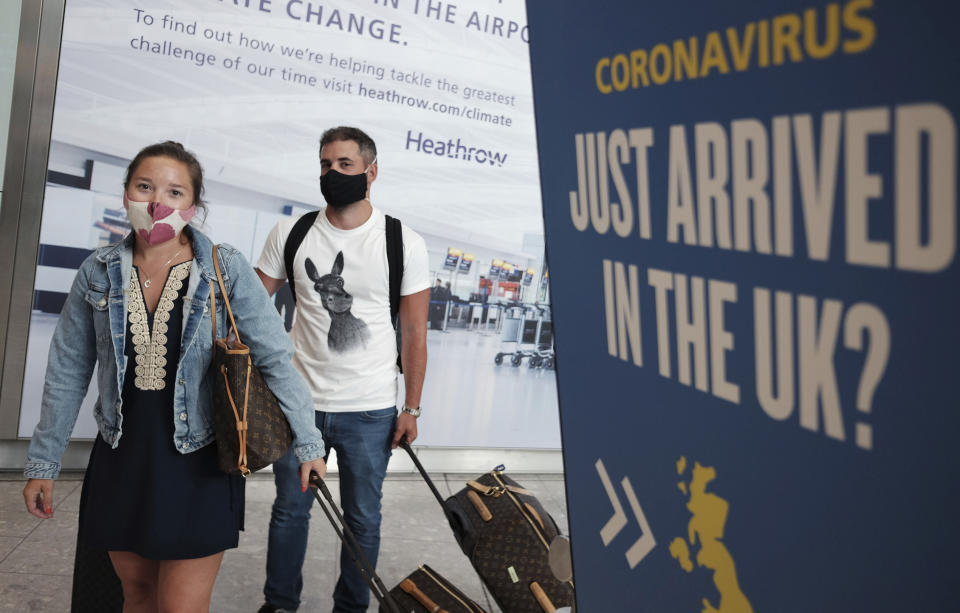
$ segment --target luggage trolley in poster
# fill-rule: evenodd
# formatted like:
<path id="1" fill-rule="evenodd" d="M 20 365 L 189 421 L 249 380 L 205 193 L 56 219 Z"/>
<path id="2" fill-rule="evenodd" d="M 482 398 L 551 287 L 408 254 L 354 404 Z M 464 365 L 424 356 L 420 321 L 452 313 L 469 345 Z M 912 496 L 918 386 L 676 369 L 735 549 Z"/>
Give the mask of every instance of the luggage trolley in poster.
<path id="1" fill-rule="evenodd" d="M 531 369 L 547 365 L 548 361 L 551 367 L 554 362 L 552 347 L 552 324 L 549 305 L 532 304 L 524 304 L 524 317 L 520 327 L 517 349 L 511 358 L 511 364 L 519 367 L 524 358 L 529 358 L 528 364 Z"/>
<path id="2" fill-rule="evenodd" d="M 524 358 L 532 359 L 531 367 L 553 365 L 554 361 L 552 349 L 552 323 L 549 318 L 549 307 L 545 305 L 516 303 L 507 308 L 501 327 L 501 347 L 494 360 L 499 366 L 508 355 L 511 364 L 516 367 L 520 366 Z M 544 321 L 548 324 L 544 333 Z"/>
<path id="3" fill-rule="evenodd" d="M 553 369 L 556 363 L 553 342 L 553 335 L 551 311 L 549 305 L 535 305 L 540 311 L 540 320 L 536 332 L 536 342 L 535 347 L 529 359 L 528 364 L 529 368 L 536 368 Z"/>
<path id="4" fill-rule="evenodd" d="M 511 364 L 516 367 L 520 366 L 524 358 L 528 358 L 532 360 L 537 356 L 538 348 L 538 339 L 541 326 L 543 319 L 543 311 L 540 306 L 533 304 L 524 304 L 523 319 L 520 326 L 517 348 L 511 359 Z"/>
<path id="5" fill-rule="evenodd" d="M 510 356 L 512 362 L 519 346 L 520 338 L 522 331 L 522 326 L 524 319 L 524 310 L 522 305 L 518 303 L 512 303 L 503 306 L 500 321 L 500 348 L 494 359 L 495 364 L 499 365 L 503 363 L 504 358 Z M 519 366 L 519 361 L 513 365 Z"/>

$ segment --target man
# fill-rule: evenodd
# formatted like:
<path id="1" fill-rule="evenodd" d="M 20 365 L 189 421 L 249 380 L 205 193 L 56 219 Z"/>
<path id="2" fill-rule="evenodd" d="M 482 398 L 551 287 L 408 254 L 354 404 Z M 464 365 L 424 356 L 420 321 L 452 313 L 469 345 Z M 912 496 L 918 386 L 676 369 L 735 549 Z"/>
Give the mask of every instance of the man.
<path id="1" fill-rule="evenodd" d="M 492 285 L 491 281 L 487 279 L 482 275 L 480 275 L 478 285 L 482 303 L 486 304 L 489 296 Z"/>
<path id="2" fill-rule="evenodd" d="M 392 448 L 404 437 L 411 442 L 416 438 L 421 392 L 426 365 L 426 332 L 429 291 L 428 255 L 423 238 L 403 225 L 403 272 L 399 310 L 400 350 L 405 386 L 405 401 L 399 416 L 395 407 L 398 391 L 397 344 L 390 311 L 384 214 L 370 203 L 370 188 L 378 175 L 375 143 L 357 128 L 339 127 L 325 131 L 320 142 L 321 191 L 328 204 L 308 230 L 292 262 L 297 308 L 291 335 L 296 349 L 294 363 L 310 384 L 316 409 L 316 421 L 327 449 L 336 449 L 340 481 L 341 504 L 347 523 L 373 566 L 379 553 L 382 485 Z M 294 611 L 299 607 L 312 495 L 301 489 L 292 454 L 273 464 L 277 493 L 270 522 L 265 601 L 259 612 Z M 271 296 L 287 278 L 283 248 L 297 218 L 280 222 L 269 234 L 256 270 Z M 370 597 L 368 586 L 349 555 L 342 550 L 339 576 L 334 593 L 334 613 L 367 611 Z"/>
<path id="3" fill-rule="evenodd" d="M 443 299 L 443 287 L 441 279 L 437 278 L 434 286 L 430 288 L 429 321 L 429 325 L 430 329 L 437 329 L 441 328 L 443 313 L 440 303 Z"/>
<path id="4" fill-rule="evenodd" d="M 492 282 L 481 275 L 479 278 L 479 291 L 481 298 L 481 302 L 483 305 L 481 320 L 481 324 L 486 324 L 487 320 L 488 309 L 487 305 L 492 286 Z"/>

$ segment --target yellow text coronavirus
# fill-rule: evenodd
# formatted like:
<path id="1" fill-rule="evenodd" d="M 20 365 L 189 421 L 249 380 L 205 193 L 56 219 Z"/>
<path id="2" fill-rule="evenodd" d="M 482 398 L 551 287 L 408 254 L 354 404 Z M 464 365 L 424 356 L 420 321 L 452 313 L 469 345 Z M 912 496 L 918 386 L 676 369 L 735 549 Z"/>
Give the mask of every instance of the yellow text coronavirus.
<path id="1" fill-rule="evenodd" d="M 727 74 L 809 60 L 824 60 L 838 53 L 857 54 L 868 50 L 875 42 L 877 35 L 876 25 L 871 15 L 874 4 L 873 0 L 852 0 L 844 4 L 831 3 L 823 7 L 809 8 L 801 12 L 791 12 L 733 27 L 679 39 L 600 58 L 595 65 L 596 89 L 605 94 Z"/>

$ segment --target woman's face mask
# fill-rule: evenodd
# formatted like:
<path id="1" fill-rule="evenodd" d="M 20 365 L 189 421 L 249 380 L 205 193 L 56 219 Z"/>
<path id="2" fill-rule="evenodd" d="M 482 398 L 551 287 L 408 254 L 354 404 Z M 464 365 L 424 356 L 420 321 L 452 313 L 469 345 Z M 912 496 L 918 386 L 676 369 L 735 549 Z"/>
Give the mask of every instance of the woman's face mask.
<path id="1" fill-rule="evenodd" d="M 193 205 L 186 209 L 175 209 L 158 202 L 142 202 L 131 200 L 124 193 L 124 203 L 130 223 L 136 233 L 150 246 L 161 244 L 177 237 L 185 227 L 196 214 L 196 206 Z"/>

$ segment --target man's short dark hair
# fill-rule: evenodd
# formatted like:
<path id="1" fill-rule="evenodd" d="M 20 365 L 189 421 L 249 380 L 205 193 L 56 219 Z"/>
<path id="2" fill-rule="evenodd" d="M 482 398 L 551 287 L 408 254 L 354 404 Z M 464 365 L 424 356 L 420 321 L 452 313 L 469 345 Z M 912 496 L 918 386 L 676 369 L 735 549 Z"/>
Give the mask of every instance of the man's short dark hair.
<path id="1" fill-rule="evenodd" d="M 320 141 L 320 149 L 330 143 L 340 141 L 355 141 L 358 145 L 360 154 L 366 164 L 370 164 L 376 159 L 377 153 L 376 146 L 373 140 L 364 132 L 358 128 L 346 126 L 339 126 L 326 130 L 323 134 Z"/>

